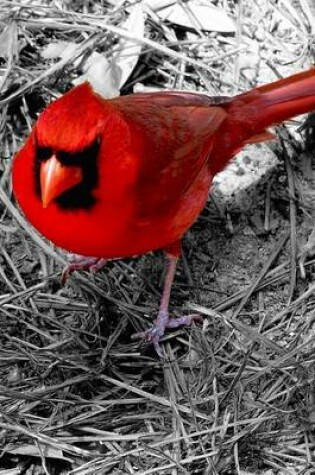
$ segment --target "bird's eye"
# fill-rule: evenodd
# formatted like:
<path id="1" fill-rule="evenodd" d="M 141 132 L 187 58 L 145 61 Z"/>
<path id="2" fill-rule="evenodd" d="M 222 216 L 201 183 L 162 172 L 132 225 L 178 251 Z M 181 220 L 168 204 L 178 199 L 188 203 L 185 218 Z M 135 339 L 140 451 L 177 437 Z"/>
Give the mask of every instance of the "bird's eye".
<path id="1" fill-rule="evenodd" d="M 64 165 L 69 165 L 74 164 L 75 161 L 76 163 L 75 156 L 76 154 L 71 153 L 63 151 L 58 151 L 56 154 L 59 161 Z"/>
<path id="2" fill-rule="evenodd" d="M 64 165 L 82 165 L 87 164 L 96 159 L 100 144 L 100 142 L 97 138 L 91 145 L 81 150 L 72 153 L 64 151 L 57 151 L 56 154 L 59 161 Z"/>
<path id="3" fill-rule="evenodd" d="M 37 147 L 37 159 L 41 162 L 46 160 L 51 157 L 53 153 L 51 148 L 47 147 Z"/>

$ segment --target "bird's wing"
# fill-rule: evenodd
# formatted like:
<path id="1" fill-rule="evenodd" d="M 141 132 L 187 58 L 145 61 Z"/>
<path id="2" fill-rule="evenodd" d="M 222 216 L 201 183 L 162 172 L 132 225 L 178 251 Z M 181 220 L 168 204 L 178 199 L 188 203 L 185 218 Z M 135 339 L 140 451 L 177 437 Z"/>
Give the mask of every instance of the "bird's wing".
<path id="1" fill-rule="evenodd" d="M 130 102 L 131 97 L 133 103 L 152 103 L 167 107 L 174 107 L 178 106 L 182 107 L 203 106 L 208 106 L 229 104 L 232 98 L 228 96 L 211 96 L 197 92 L 179 91 L 174 90 L 170 91 L 136 93 L 131 96 L 130 95 L 118 97 L 120 102 Z"/>
<path id="2" fill-rule="evenodd" d="M 184 194 L 189 192 L 210 156 L 214 136 L 227 115 L 224 107 L 213 105 L 210 99 L 202 95 L 187 93 L 167 93 L 137 95 L 129 96 L 129 102 L 120 102 L 121 110 L 132 131 L 131 136 L 135 142 L 130 146 L 137 151 L 141 161 L 135 191 L 138 196 L 140 214 L 143 219 L 172 212 L 180 203 Z"/>

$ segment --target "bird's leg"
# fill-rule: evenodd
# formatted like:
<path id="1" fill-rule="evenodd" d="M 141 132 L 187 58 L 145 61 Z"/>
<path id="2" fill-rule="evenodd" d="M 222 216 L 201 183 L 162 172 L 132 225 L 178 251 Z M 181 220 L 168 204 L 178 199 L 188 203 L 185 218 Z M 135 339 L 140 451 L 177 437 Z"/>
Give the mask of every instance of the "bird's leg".
<path id="1" fill-rule="evenodd" d="M 62 283 L 64 284 L 72 272 L 77 271 L 85 270 L 89 270 L 95 272 L 103 268 L 106 264 L 108 262 L 107 259 L 102 258 L 90 257 L 83 256 L 75 254 L 71 254 L 69 262 L 63 270 L 62 275 Z"/>
<path id="2" fill-rule="evenodd" d="M 169 318 L 169 303 L 172 285 L 175 276 L 176 268 L 179 256 L 176 254 L 166 252 L 166 256 L 168 260 L 167 265 L 167 270 L 161 299 L 158 314 L 154 325 L 149 330 L 135 334 L 132 338 L 140 338 L 152 343 L 157 353 L 160 357 L 164 357 L 162 351 L 160 344 L 160 340 L 167 328 L 176 328 L 185 325 L 191 325 L 193 321 L 202 321 L 202 316 L 195 314 L 173 318 Z"/>

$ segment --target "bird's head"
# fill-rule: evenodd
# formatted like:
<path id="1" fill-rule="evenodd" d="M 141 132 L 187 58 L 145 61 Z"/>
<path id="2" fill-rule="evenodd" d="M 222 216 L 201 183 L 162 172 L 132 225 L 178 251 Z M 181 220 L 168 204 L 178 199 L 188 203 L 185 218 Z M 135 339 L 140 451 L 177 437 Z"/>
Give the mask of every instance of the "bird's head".
<path id="1" fill-rule="evenodd" d="M 98 182 L 98 170 L 97 163 L 101 140 L 101 132 L 104 127 L 104 107 L 105 101 L 93 92 L 92 87 L 87 83 L 78 86 L 48 106 L 40 116 L 34 129 L 35 153 L 35 170 L 36 192 L 40 196 L 44 209 L 54 201 L 64 208 L 83 208 L 91 206 L 94 200 L 92 192 Z"/>

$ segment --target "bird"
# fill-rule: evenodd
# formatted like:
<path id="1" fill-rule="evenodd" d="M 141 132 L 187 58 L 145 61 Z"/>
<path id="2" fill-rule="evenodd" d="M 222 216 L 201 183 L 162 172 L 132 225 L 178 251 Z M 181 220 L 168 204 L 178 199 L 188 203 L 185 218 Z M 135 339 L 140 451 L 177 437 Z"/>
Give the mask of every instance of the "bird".
<path id="1" fill-rule="evenodd" d="M 158 312 L 154 325 L 136 336 L 152 343 L 158 355 L 162 356 L 161 340 L 167 328 L 176 328 L 200 320 L 200 315 L 188 315 L 175 318 L 169 315 L 169 301 L 177 263 L 180 257 L 182 238 L 198 217 L 206 203 L 214 176 L 226 167 L 232 157 L 246 145 L 272 139 L 275 135 L 268 128 L 295 116 L 315 109 L 315 68 L 238 94 L 233 97 L 215 97 L 196 92 L 176 91 L 146 92 L 106 99 L 96 93 L 88 82 L 78 85 L 47 106 L 39 116 L 25 143 L 13 158 L 12 173 L 13 191 L 18 204 L 28 220 L 39 232 L 56 245 L 74 254 L 73 259 L 62 274 L 65 280 L 72 271 L 86 269 L 97 270 L 105 265 L 108 260 L 137 256 L 156 250 L 163 250 L 166 256 L 166 273 Z"/>

